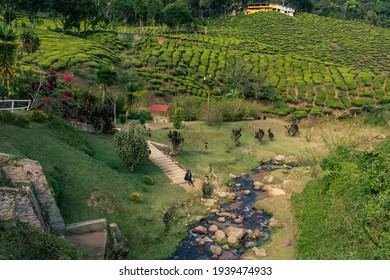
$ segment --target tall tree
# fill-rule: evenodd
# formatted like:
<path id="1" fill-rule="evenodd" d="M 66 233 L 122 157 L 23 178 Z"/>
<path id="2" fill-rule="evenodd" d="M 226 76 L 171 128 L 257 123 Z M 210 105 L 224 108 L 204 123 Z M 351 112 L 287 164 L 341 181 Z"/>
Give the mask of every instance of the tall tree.
<path id="1" fill-rule="evenodd" d="M 0 24 L 0 74 L 2 78 L 3 85 L 7 88 L 7 94 L 11 95 L 10 87 L 10 83 L 16 75 L 16 68 L 17 56 L 18 44 L 17 40 L 18 36 L 11 26 L 2 24 Z"/>
<path id="2" fill-rule="evenodd" d="M 170 28 L 177 27 L 179 28 L 179 31 L 183 25 L 186 24 L 190 23 L 194 20 L 192 15 L 192 11 L 188 3 L 182 0 L 178 0 L 168 5 L 163 9 L 165 16 L 165 22 Z"/>
<path id="3" fill-rule="evenodd" d="M 37 17 L 38 12 L 40 12 L 49 11 L 49 10 L 51 6 L 51 0 L 13 0 L 15 4 L 16 9 L 17 9 L 26 13 L 28 17 L 30 24 L 30 28 L 32 28 Z"/>
<path id="4" fill-rule="evenodd" d="M 103 105 L 105 101 L 105 97 L 108 87 L 113 86 L 117 78 L 117 73 L 115 69 L 114 68 L 104 64 L 100 64 L 97 74 L 97 77 L 102 90 L 102 101 Z"/>

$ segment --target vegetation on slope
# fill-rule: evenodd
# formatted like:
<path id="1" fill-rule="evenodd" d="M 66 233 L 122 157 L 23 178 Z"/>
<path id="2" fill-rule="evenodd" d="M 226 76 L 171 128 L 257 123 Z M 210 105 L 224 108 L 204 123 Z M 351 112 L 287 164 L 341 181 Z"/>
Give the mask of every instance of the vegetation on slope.
<path id="1" fill-rule="evenodd" d="M 186 93 L 206 97 L 208 93 L 208 87 L 203 81 L 205 76 L 210 75 L 217 78 L 217 85 L 210 90 L 213 96 L 226 96 L 233 90 L 237 89 L 237 85 L 227 85 L 226 78 L 232 70 L 231 65 L 237 60 L 245 66 L 239 69 L 250 77 L 248 82 L 257 83 L 257 88 L 272 89 L 265 99 L 277 100 L 279 109 L 269 111 L 283 116 L 294 111 L 297 107 L 307 107 L 306 113 L 297 113 L 298 117 L 309 114 L 318 115 L 324 107 L 333 110 L 343 110 L 352 108 L 355 113 L 373 106 L 388 107 L 389 99 L 389 59 L 386 54 L 390 52 L 390 31 L 354 22 L 338 20 L 306 14 L 301 14 L 294 18 L 278 13 L 259 13 L 247 16 L 231 17 L 212 21 L 207 35 L 180 34 L 174 35 L 146 36 L 135 42 L 128 57 L 121 65 L 126 68 L 135 67 L 139 75 L 144 79 L 147 89 L 160 97 Z M 243 92 L 239 92 L 239 96 L 244 97 Z M 248 96 L 254 98 L 255 92 Z"/>
<path id="2" fill-rule="evenodd" d="M 192 219 L 186 216 L 197 210 L 187 208 L 188 199 L 193 198 L 193 194 L 169 183 L 167 178 L 160 169 L 149 161 L 130 173 L 125 165 L 115 152 L 112 142 L 112 136 L 99 136 L 80 133 L 65 123 L 60 126 L 56 123 L 49 122 L 41 124 L 32 123 L 27 124 L 24 128 L 6 124 L 1 124 L 1 133 L 0 152 L 9 153 L 25 158 L 31 158 L 40 162 L 47 177 L 56 194 L 57 202 L 66 224 L 105 217 L 109 223 L 117 223 L 127 239 L 127 245 L 130 251 L 127 257 L 131 259 L 159 259 L 168 257 L 170 253 L 174 251 L 177 243 L 185 233 L 187 223 Z M 135 192 L 141 193 L 144 199 L 142 203 L 135 203 L 129 199 L 130 195 Z M 151 176 L 155 184 L 151 185 L 144 184 L 145 176 Z M 169 219 L 165 218 L 167 211 L 175 214 Z M 181 205 L 180 209 L 176 211 L 176 205 Z"/>
<path id="3" fill-rule="evenodd" d="M 362 151 L 346 146 L 337 146 L 334 151 L 321 162 L 323 172 L 320 178 L 310 182 L 302 193 L 294 195 L 293 200 L 298 229 L 297 234 L 297 259 L 389 259 L 390 233 L 390 139 L 388 139 L 373 149 Z"/>
<path id="4" fill-rule="evenodd" d="M 67 243 L 64 239 L 51 234 L 42 232 L 28 224 L 10 220 L 8 221 L 4 221 L 0 220 L 0 260 L 72 260 L 87 259 L 89 252 L 86 250 L 77 250 L 72 246 Z"/>

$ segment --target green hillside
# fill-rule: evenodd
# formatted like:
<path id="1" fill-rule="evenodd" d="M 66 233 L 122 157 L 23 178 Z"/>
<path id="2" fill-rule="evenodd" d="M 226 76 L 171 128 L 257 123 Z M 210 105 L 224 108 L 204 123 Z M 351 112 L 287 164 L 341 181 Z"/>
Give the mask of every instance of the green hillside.
<path id="1" fill-rule="evenodd" d="M 29 158 L 39 161 L 48 180 L 49 184 L 54 190 L 56 200 L 66 224 L 106 217 L 108 223 L 117 223 L 127 239 L 126 246 L 131 249 L 128 257 L 132 259 L 160 259 L 166 257 L 175 250 L 177 242 L 185 232 L 188 220 L 184 218 L 177 222 L 174 227 L 169 228 L 164 221 L 164 214 L 170 209 L 175 209 L 175 203 L 182 203 L 186 205 L 187 200 L 193 197 L 192 192 L 187 192 L 178 186 L 171 185 L 162 170 L 149 161 L 130 173 L 122 161 L 117 155 L 112 144 L 112 136 L 99 136 L 81 133 L 57 118 L 53 118 L 50 122 L 41 124 L 33 123 L 19 123 L 22 127 L 4 124 L 0 122 L 1 139 L 0 144 L 0 152 L 14 155 L 20 158 Z M 134 192 L 140 192 L 144 199 L 142 203 L 136 203 L 128 198 Z M 148 185 L 144 183 L 144 176 L 152 176 L 154 185 Z"/>
<path id="2" fill-rule="evenodd" d="M 93 70 L 100 63 L 112 64 L 125 71 L 137 72 L 141 78 L 147 91 L 159 99 L 170 100 L 171 96 L 186 94 L 207 97 L 208 88 L 202 80 L 207 74 L 217 78 L 217 84 L 211 91 L 211 95 L 220 98 L 233 89 L 226 86 L 226 74 L 234 60 L 242 65 L 258 88 L 266 85 L 270 95 L 268 99 L 276 101 L 276 108 L 267 108 L 263 111 L 284 115 L 295 112 L 295 116 L 317 115 L 335 110 L 351 109 L 353 113 L 375 106 L 380 107 L 387 107 L 390 102 L 389 92 L 390 88 L 389 78 L 390 68 L 390 31 L 353 21 L 340 20 L 303 13 L 293 17 L 271 12 L 233 17 L 222 17 L 208 21 L 207 35 L 202 31 L 197 34 L 173 33 L 168 28 L 152 27 L 127 29 L 127 34 L 100 32 L 82 38 L 48 30 L 43 27 L 38 31 L 43 44 L 38 52 L 24 57 L 25 64 L 35 64 L 45 68 L 51 67 L 73 71 L 76 75 L 81 73 L 92 81 L 96 78 Z M 124 42 L 123 38 L 133 38 L 132 43 Z"/>
<path id="3" fill-rule="evenodd" d="M 149 89 L 159 95 L 188 93 L 201 96 L 207 96 L 207 87 L 202 83 L 204 75 L 216 76 L 221 87 L 224 81 L 224 72 L 230 59 L 236 58 L 243 61 L 252 74 L 267 81 L 268 85 L 272 86 L 277 100 L 309 108 L 314 107 L 314 113 L 321 112 L 321 107 L 328 107 L 332 109 L 359 108 L 365 105 L 388 106 L 390 85 L 387 81 L 389 76 L 390 31 L 355 22 L 338 20 L 307 14 L 300 14 L 296 18 L 277 13 L 259 13 L 252 15 L 233 18 L 213 20 L 208 28 L 208 35 L 191 34 L 162 34 L 158 37 L 153 35 L 145 36 L 137 42 L 123 64 L 127 67 L 136 67 L 139 74 L 144 77 Z M 159 31 L 156 27 L 143 30 L 151 35 Z M 223 95 L 223 92 L 214 91 L 214 95 Z M 138 28 L 131 32 L 141 32 Z"/>

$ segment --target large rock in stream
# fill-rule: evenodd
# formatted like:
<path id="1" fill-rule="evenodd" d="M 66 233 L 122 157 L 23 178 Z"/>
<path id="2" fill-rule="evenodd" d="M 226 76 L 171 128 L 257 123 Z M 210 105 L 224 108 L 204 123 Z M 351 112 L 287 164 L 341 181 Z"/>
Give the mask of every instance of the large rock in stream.
<path id="1" fill-rule="evenodd" d="M 225 233 L 229 239 L 230 236 L 234 236 L 237 237 L 238 240 L 241 240 L 244 236 L 246 232 L 246 230 L 242 228 L 234 227 L 228 227 L 225 232 Z"/>

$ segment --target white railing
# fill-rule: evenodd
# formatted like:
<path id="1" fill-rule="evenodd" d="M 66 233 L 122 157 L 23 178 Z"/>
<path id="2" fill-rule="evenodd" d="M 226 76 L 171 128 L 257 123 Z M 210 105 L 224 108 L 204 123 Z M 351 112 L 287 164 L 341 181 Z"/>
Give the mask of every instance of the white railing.
<path id="1" fill-rule="evenodd" d="M 24 110 L 30 110 L 31 100 L 0 100 L 0 111 L 5 111 Z"/>

